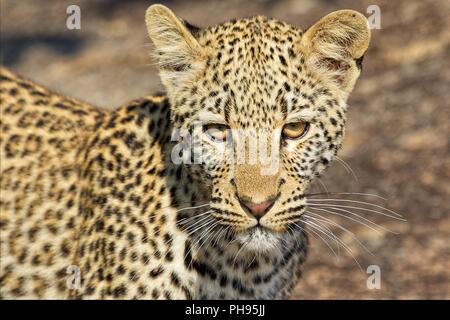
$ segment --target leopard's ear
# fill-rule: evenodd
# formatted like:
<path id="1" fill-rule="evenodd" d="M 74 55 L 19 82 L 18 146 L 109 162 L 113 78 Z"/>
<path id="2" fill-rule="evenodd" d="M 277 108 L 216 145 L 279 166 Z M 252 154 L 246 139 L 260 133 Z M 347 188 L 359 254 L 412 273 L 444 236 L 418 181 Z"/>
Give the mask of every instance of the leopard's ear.
<path id="1" fill-rule="evenodd" d="M 369 45 L 371 35 L 368 22 L 364 15 L 352 10 L 340 10 L 331 13 L 325 16 L 312 26 L 303 34 L 301 42 L 301 47 L 306 54 L 308 63 L 319 72 L 330 78 L 346 96 L 351 92 L 360 73 L 362 59 Z"/>
<path id="2" fill-rule="evenodd" d="M 151 6 L 147 9 L 145 19 L 148 33 L 155 47 L 155 55 L 160 67 L 163 82 L 169 82 L 173 79 L 178 79 L 183 77 L 183 73 L 190 71 L 204 56 L 203 48 L 201 47 L 193 34 L 197 29 L 176 16 L 172 11 L 163 5 L 156 4 Z"/>

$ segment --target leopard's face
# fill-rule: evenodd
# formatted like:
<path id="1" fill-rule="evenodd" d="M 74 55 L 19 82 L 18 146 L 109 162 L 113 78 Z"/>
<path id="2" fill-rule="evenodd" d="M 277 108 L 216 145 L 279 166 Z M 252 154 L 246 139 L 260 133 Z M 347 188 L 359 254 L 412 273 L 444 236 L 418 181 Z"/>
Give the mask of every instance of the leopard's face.
<path id="1" fill-rule="evenodd" d="M 161 75 L 173 107 L 171 111 L 173 125 L 188 132 L 189 156 L 185 157 L 192 173 L 209 186 L 210 214 L 217 222 L 232 231 L 247 250 L 269 250 L 278 246 L 300 228 L 302 215 L 306 209 L 305 195 L 311 183 L 333 159 L 341 145 L 344 132 L 347 95 L 359 74 L 358 60 L 347 57 L 340 59 L 337 53 L 330 57 L 311 53 L 311 34 L 279 21 L 260 17 L 239 20 L 202 30 L 192 28 L 159 6 L 147 15 L 149 33 L 157 48 L 161 64 Z M 162 31 L 161 25 L 169 20 L 174 19 L 175 34 L 167 41 L 170 25 Z M 176 36 L 182 38 L 179 43 L 175 41 Z M 170 57 L 171 47 L 174 51 Z"/>
<path id="2" fill-rule="evenodd" d="M 275 245 L 291 232 L 298 229 L 302 215 L 306 209 L 306 201 L 305 194 L 314 178 L 320 174 L 335 155 L 341 144 L 344 131 L 345 117 L 345 106 L 331 95 L 325 95 L 326 89 L 315 81 L 299 74 L 297 78 L 289 78 L 278 72 L 283 69 L 283 65 L 271 64 L 280 68 L 272 70 L 276 81 L 266 86 L 255 83 L 249 86 L 262 90 L 243 90 L 238 79 L 228 80 L 224 85 L 230 87 L 229 92 L 221 92 L 211 100 L 211 104 L 221 106 L 220 100 L 230 100 L 224 104 L 230 107 L 219 107 L 209 111 L 200 110 L 192 115 L 200 124 L 195 136 L 202 142 L 200 148 L 193 150 L 204 157 L 198 167 L 204 179 L 208 179 L 211 186 L 211 213 L 221 224 L 226 225 L 238 233 L 238 238 L 250 248 L 259 249 Z M 328 108 L 327 112 L 323 112 L 324 106 Z M 313 90 L 309 84 L 315 83 Z"/>

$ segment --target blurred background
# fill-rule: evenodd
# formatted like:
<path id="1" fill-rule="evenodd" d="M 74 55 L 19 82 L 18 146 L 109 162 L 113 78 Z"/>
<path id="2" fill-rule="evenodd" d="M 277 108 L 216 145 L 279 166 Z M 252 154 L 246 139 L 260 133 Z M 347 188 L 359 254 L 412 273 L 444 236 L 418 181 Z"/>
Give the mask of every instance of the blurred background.
<path id="1" fill-rule="evenodd" d="M 351 255 L 342 250 L 337 259 L 321 239 L 313 239 L 303 278 L 296 289 L 292 299 L 417 299 L 450 298 L 450 142 L 449 113 L 450 90 L 450 2 L 445 0 L 383 1 L 298 0 L 220 1 L 174 1 L 158 1 L 168 6 L 189 22 L 200 27 L 219 23 L 229 19 L 261 14 L 283 20 L 304 29 L 324 15 L 334 10 L 350 8 L 365 13 L 369 5 L 378 5 L 381 11 L 381 29 L 374 30 L 371 46 L 365 57 L 362 76 L 349 100 L 349 113 L 347 134 L 339 156 L 350 166 L 351 170 L 338 161 L 327 171 L 315 189 L 321 192 L 361 192 L 381 195 L 388 199 L 377 203 L 402 214 L 408 222 L 403 222 L 374 214 L 366 215 L 369 219 L 398 233 L 377 232 L 355 223 L 344 224 L 374 255 L 367 254 L 349 234 L 339 234 L 352 250 L 353 257 L 362 265 L 362 271 Z M 1 60 L 3 64 L 24 76 L 57 91 L 106 108 L 114 108 L 132 99 L 162 90 L 158 76 L 149 55 L 151 49 L 144 23 L 144 11 L 153 1 L 75 0 L 1 0 Z M 71 3 L 81 7 L 81 30 L 68 30 L 66 26 L 66 9 Z M 370 290 L 366 284 L 366 267 L 370 265 L 378 265 L 381 271 L 381 288 Z"/>

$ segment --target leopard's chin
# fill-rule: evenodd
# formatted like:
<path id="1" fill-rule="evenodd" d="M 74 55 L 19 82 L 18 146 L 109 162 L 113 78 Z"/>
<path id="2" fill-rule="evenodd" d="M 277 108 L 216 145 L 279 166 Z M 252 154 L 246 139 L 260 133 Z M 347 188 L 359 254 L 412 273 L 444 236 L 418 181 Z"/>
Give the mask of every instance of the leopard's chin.
<path id="1" fill-rule="evenodd" d="M 273 251 L 278 250 L 282 243 L 283 233 L 276 232 L 264 227 L 258 225 L 251 228 L 241 231 L 236 234 L 236 239 L 239 244 L 244 252 L 256 252 L 267 253 Z"/>

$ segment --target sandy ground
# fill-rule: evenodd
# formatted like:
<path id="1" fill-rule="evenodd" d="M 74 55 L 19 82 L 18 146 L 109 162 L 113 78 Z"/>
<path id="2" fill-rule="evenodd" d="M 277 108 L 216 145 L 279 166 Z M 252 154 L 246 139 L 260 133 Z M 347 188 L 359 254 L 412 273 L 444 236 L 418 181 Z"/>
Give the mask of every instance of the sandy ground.
<path id="1" fill-rule="evenodd" d="M 399 234 L 395 234 L 382 230 L 378 233 L 355 223 L 344 224 L 372 254 L 367 253 L 349 233 L 333 229 L 352 250 L 352 255 L 342 249 L 338 259 L 319 238 L 313 240 L 303 279 L 295 290 L 294 299 L 417 299 L 450 298 L 450 203 L 449 120 L 450 82 L 450 22 L 447 15 L 450 10 L 450 1 L 440 1 L 338 1 L 287 0 L 281 1 L 162 1 L 179 15 L 194 24 L 201 26 L 219 23 L 231 18 L 262 14 L 278 18 L 304 28 L 326 13 L 339 9 L 350 8 L 364 12 L 371 3 L 381 8 L 381 29 L 373 31 L 372 45 L 365 58 L 363 74 L 349 102 L 349 124 L 344 146 L 339 155 L 352 169 L 357 178 L 338 161 L 326 173 L 315 189 L 323 192 L 324 186 L 332 192 L 361 192 L 382 195 L 388 199 L 377 203 L 402 214 L 408 221 L 403 222 L 367 212 L 367 218 Z M 21 74 L 58 91 L 107 108 L 113 108 L 131 99 L 161 90 L 157 73 L 148 54 L 151 49 L 146 34 L 143 17 L 145 9 L 152 1 L 69 1 L 1 0 L 1 62 Z M 81 8 L 81 30 L 67 30 L 66 25 L 66 9 L 69 4 L 78 4 Z M 377 264 L 381 271 L 381 289 L 368 289 L 366 267 Z M 351 255 L 362 265 L 361 270 Z M 360 198 L 367 201 L 375 198 Z"/>

